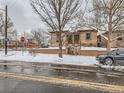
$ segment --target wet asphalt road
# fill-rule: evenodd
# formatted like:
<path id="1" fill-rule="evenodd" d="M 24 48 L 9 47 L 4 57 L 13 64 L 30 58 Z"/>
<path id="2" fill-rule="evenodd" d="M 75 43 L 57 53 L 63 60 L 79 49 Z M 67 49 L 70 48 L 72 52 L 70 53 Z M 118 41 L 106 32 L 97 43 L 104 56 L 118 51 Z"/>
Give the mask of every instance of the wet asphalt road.
<path id="1" fill-rule="evenodd" d="M 88 81 L 93 82 L 102 83 L 109 84 L 120 85 L 124 85 L 124 74 L 123 72 L 119 72 L 115 71 L 95 68 L 89 67 L 91 68 L 85 67 L 81 67 L 75 66 L 75 68 L 72 65 L 71 67 L 62 65 L 43 65 L 40 67 L 31 67 L 17 66 L 19 67 L 15 66 L 7 66 L 7 68 L 3 67 L 5 66 L 0 66 L 0 71 L 12 72 L 21 73 L 31 74 L 38 75 L 54 77 L 67 79 L 78 80 Z M 73 67 L 74 69 L 72 69 Z"/>
<path id="2" fill-rule="evenodd" d="M 14 79 L 6 78 L 0 78 L 0 93 L 111 93 L 109 92 L 106 91 L 106 92 L 95 90 L 82 88 L 63 86 L 51 84 L 40 82 L 29 81 L 27 80 L 28 81 Z"/>
<path id="3" fill-rule="evenodd" d="M 60 65 L 55 65 L 47 64 L 43 65 L 39 64 L 38 65 L 31 67 L 33 66 L 26 67 L 28 66 L 10 66 L 0 65 L 0 71 L 10 72 L 23 73 L 37 75 L 48 76 L 52 77 L 68 79 L 75 80 L 80 80 L 94 82 L 108 84 L 120 85 L 124 85 L 124 73 L 110 70 L 106 69 L 107 70 L 98 68 L 76 66 Z M 1 76 L 0 81 L 0 93 L 110 93 L 104 91 L 104 92 L 96 90 L 80 88 L 78 87 L 75 88 L 75 87 L 57 85 L 53 84 L 48 84 L 46 83 L 33 81 L 12 79 L 8 78 L 2 78 Z M 38 66 L 42 65 L 41 66 L 41 67 Z"/>

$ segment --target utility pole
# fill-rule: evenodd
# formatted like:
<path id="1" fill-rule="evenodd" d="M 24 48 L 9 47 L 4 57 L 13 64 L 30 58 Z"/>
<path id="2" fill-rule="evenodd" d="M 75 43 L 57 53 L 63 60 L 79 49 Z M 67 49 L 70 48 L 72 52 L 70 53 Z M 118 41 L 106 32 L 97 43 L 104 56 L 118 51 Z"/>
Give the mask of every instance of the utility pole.
<path id="1" fill-rule="evenodd" d="M 7 44 L 8 40 L 7 33 L 7 25 L 8 27 L 7 20 L 7 4 L 5 7 L 5 55 L 7 55 Z"/>

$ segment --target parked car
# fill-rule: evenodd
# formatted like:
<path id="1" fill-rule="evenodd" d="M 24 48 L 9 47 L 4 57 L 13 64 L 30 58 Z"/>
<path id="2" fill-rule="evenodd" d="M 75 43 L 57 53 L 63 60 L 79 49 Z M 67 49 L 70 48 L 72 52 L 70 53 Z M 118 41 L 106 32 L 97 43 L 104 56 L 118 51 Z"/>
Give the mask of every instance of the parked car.
<path id="1" fill-rule="evenodd" d="M 107 65 L 115 65 L 119 64 L 120 65 L 124 65 L 124 48 L 119 48 L 121 49 L 117 49 L 113 50 L 110 52 L 103 55 L 100 55 L 96 56 L 96 60 L 98 60 L 100 64 Z"/>
<path id="2" fill-rule="evenodd" d="M 50 46 L 48 44 L 42 43 L 41 46 L 41 48 L 48 48 Z"/>

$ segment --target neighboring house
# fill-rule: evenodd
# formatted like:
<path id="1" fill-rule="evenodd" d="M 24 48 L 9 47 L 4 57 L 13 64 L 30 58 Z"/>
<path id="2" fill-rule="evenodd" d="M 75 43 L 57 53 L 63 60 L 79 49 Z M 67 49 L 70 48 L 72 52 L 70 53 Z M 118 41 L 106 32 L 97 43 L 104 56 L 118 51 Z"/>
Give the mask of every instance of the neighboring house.
<path id="1" fill-rule="evenodd" d="M 119 30 L 121 31 L 117 30 L 119 31 L 113 31 L 111 34 L 111 47 L 114 48 L 120 47 L 124 47 L 124 30 Z M 103 37 L 99 35 L 98 36 L 97 40 L 98 38 L 98 42 L 101 46 L 102 47 L 107 47 L 107 39 L 106 39 Z M 104 36 L 107 37 L 108 37 L 108 32 L 103 33 Z"/>
<path id="2" fill-rule="evenodd" d="M 10 31 L 8 31 L 7 34 L 8 40 L 7 45 L 9 48 L 13 48 L 17 46 L 17 44 L 18 40 L 15 39 L 12 32 Z M 5 37 L 4 33 L 1 34 L 0 32 L 0 47 L 3 48 L 4 48 L 5 44 Z"/>
<path id="3" fill-rule="evenodd" d="M 26 43 L 26 47 L 29 48 L 38 48 L 38 44 L 35 40 L 31 39 L 27 39 Z"/>
<path id="4" fill-rule="evenodd" d="M 63 39 L 62 37 L 63 43 L 62 41 L 63 45 L 63 46 L 74 45 L 75 45 L 79 46 L 77 45 L 82 46 L 92 46 L 96 47 L 97 45 L 97 30 L 87 28 L 83 29 L 85 28 L 81 29 L 79 29 L 75 32 L 73 32 L 63 31 L 62 34 Z M 58 46 L 58 42 L 57 37 L 55 32 L 50 32 L 51 34 L 51 47 L 57 47 Z"/>

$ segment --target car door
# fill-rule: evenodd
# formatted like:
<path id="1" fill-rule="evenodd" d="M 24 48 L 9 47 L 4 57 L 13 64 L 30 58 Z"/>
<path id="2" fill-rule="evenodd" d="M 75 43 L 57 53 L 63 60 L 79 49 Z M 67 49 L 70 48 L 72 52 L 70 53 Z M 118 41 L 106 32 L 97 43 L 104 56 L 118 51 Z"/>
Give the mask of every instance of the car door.
<path id="1" fill-rule="evenodd" d="M 124 66 L 124 49 L 118 49 L 115 56 L 115 59 L 118 65 L 119 63 L 120 65 L 123 64 Z"/>

